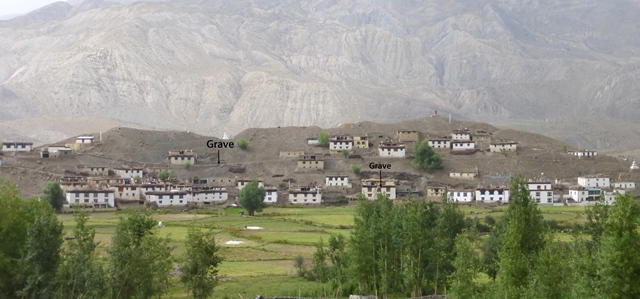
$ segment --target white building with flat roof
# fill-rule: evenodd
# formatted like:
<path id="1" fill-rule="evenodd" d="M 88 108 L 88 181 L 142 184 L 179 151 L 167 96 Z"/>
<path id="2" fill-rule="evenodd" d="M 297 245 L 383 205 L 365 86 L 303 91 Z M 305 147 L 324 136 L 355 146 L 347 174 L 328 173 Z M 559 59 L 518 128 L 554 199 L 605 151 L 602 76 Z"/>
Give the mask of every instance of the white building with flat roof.
<path id="1" fill-rule="evenodd" d="M 553 202 L 554 195 L 551 183 L 549 182 L 528 182 L 528 187 L 531 197 L 535 201 L 540 204 L 552 204 Z"/>
<path id="2" fill-rule="evenodd" d="M 475 191 L 475 197 L 476 201 L 489 203 L 494 202 L 499 202 L 508 203 L 509 199 L 509 188 L 499 187 L 497 188 L 477 188 Z"/>
<path id="3" fill-rule="evenodd" d="M 474 199 L 475 191 L 473 190 L 451 190 L 447 192 L 447 197 L 449 201 L 460 202 L 472 202 Z"/>
<path id="4" fill-rule="evenodd" d="M 579 186 L 587 188 L 610 188 L 610 178 L 594 177 L 578 177 L 577 181 Z"/>
<path id="5" fill-rule="evenodd" d="M 90 206 L 96 208 L 115 208 L 115 198 L 113 190 L 88 190 L 66 190 L 66 199 L 67 203 L 70 207 L 77 206 Z"/>

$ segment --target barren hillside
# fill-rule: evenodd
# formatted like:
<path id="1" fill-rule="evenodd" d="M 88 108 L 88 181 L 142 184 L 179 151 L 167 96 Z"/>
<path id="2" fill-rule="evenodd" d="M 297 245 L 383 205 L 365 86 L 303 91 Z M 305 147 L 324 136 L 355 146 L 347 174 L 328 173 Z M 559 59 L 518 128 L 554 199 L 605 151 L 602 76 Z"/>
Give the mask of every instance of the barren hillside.
<path id="1" fill-rule="evenodd" d="M 99 131 L 122 125 L 159 129 L 186 130 L 220 137 L 224 131 L 236 133 L 250 127 L 313 126 L 328 127 L 358 121 L 392 122 L 431 115 L 435 110 L 458 118 L 502 124 L 555 137 L 580 147 L 629 148 L 640 146 L 640 75 L 640 29 L 637 24 L 640 8 L 637 1 L 605 0 L 561 0 L 509 1 L 487 0 L 389 1 L 315 0 L 311 1 L 185 0 L 147 2 L 84 0 L 75 5 L 59 2 L 0 24 L 0 138 L 49 142 L 83 132 L 88 125 Z"/>
<path id="2" fill-rule="evenodd" d="M 297 184 L 323 183 L 326 174 L 345 174 L 350 176 L 356 187 L 348 192 L 355 194 L 358 190 L 358 177 L 350 172 L 351 165 L 361 165 L 366 176 L 379 175 L 377 170 L 372 171 L 366 166 L 371 162 L 392 164 L 392 169 L 383 171 L 383 176 L 402 179 L 424 193 L 428 186 L 446 186 L 450 188 L 473 187 L 491 184 L 491 177 L 522 174 L 529 178 L 542 178 L 554 181 L 571 182 L 579 175 L 602 175 L 618 180 L 640 182 L 640 173 L 629 171 L 630 162 L 603 155 L 587 159 L 570 156 L 563 150 L 564 143 L 541 135 L 508 129 L 500 129 L 484 123 L 448 121 L 440 117 L 429 117 L 389 124 L 365 122 L 345 125 L 326 130 L 332 134 L 368 135 L 372 142 L 371 149 L 359 149 L 354 152 L 362 158 L 346 158 L 339 154 L 329 154 L 329 149 L 308 145 L 305 139 L 317 136 L 322 129 L 318 127 L 277 127 L 246 130 L 233 137 L 235 141 L 241 138 L 248 140 L 249 146 L 247 150 L 237 148 L 220 150 L 221 164 L 217 163 L 218 149 L 207 147 L 207 141 L 219 139 L 191 133 L 175 131 L 153 131 L 125 128 L 115 128 L 103 134 L 101 142 L 79 148 L 72 156 L 58 159 L 40 159 L 37 150 L 29 154 L 3 154 L 4 162 L 0 168 L 0 177 L 7 177 L 19 185 L 25 196 L 38 196 L 46 181 L 79 172 L 83 165 L 106 166 L 138 165 L 149 169 L 155 167 L 170 168 L 182 180 L 196 176 L 200 178 L 263 178 L 267 184 L 280 187 L 284 191 L 288 185 L 282 181 L 293 177 Z M 500 154 L 481 151 L 471 155 L 452 155 L 446 150 L 438 150 L 444 158 L 443 168 L 432 175 L 419 172 L 409 166 L 410 159 L 379 158 L 376 141 L 396 137 L 396 130 L 418 130 L 423 138 L 446 135 L 457 128 L 467 128 L 472 131 L 483 130 L 493 133 L 492 138 L 514 140 L 519 142 L 517 154 Z M 279 158 L 279 151 L 301 151 L 325 155 L 326 163 L 324 171 L 303 171 L 296 169 L 297 161 L 293 158 Z M 198 155 L 198 162 L 189 169 L 182 166 L 167 166 L 164 160 L 168 150 L 193 149 Z M 477 166 L 480 177 L 473 180 L 449 179 L 449 171 L 475 171 Z M 229 166 L 240 165 L 245 167 L 245 173 L 230 173 Z M 73 143 L 75 139 L 67 139 L 56 143 Z M 410 142 L 407 151 L 412 152 L 413 146 Z"/>

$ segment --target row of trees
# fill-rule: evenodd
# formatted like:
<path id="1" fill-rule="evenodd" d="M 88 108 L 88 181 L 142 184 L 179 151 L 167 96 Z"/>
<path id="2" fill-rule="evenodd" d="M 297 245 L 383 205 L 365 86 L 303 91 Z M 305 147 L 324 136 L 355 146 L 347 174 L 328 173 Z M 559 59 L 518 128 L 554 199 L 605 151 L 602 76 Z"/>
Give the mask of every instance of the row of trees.
<path id="1" fill-rule="evenodd" d="M 312 275 L 319 280 L 330 283 L 334 289 L 345 295 L 352 293 L 373 293 L 381 295 L 400 294 L 418 296 L 445 288 L 446 281 L 453 271 L 453 258 L 454 238 L 465 226 L 464 217 L 455 203 L 447 203 L 440 205 L 422 202 L 409 202 L 395 206 L 386 196 L 380 195 L 374 203 L 368 205 L 365 199 L 361 198 L 356 213 L 354 230 L 349 240 L 339 235 L 331 237 L 327 249 L 323 243 L 318 244 L 313 259 Z"/>
<path id="2" fill-rule="evenodd" d="M 447 202 L 437 205 L 420 202 L 393 203 L 382 195 L 373 204 L 361 199 L 356 213 L 354 229 L 349 240 L 339 235 L 330 237 L 327 246 L 322 241 L 317 245 L 308 277 L 328 283 L 336 293 L 346 295 L 351 293 L 374 294 L 384 298 L 392 296 L 418 296 L 426 294 L 445 294 L 455 298 L 640 298 L 640 205 L 630 196 L 619 195 L 614 206 L 599 204 L 586 209 L 587 221 L 580 229 L 574 229 L 573 240 L 562 242 L 557 239 L 543 218 L 538 206 L 531 198 L 524 179 L 517 177 L 511 181 L 511 199 L 504 216 L 497 220 L 488 236 L 482 242 L 476 229 L 477 221 L 466 221 L 456 204 Z M 477 280 L 482 271 L 491 278 L 490 283 L 478 284 Z"/>
<path id="3" fill-rule="evenodd" d="M 50 203 L 45 200 L 30 199 L 26 201 L 19 197 L 18 189 L 7 180 L 0 180 L 0 298 L 145 298 L 160 297 L 168 292 L 172 285 L 172 274 L 175 262 L 180 262 L 181 268 L 180 280 L 195 298 L 208 298 L 212 292 L 218 265 L 221 261 L 212 231 L 204 231 L 193 226 L 189 228 L 186 243 L 186 254 L 178 261 L 170 254 L 174 248 L 169 237 L 161 237 L 157 235 L 156 221 L 144 212 L 125 211 L 120 218 L 107 251 L 106 264 L 99 260 L 96 254 L 95 230 L 87 225 L 88 216 L 81 212 L 75 215 L 76 226 L 67 246 L 63 246 L 63 227 Z"/>

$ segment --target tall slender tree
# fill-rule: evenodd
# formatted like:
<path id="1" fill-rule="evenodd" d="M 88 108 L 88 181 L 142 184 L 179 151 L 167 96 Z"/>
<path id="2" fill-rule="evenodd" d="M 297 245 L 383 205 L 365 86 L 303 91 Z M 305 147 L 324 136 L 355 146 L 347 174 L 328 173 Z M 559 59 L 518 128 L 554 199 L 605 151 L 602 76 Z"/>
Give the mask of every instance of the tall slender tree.
<path id="1" fill-rule="evenodd" d="M 186 285 L 187 289 L 192 291 L 195 299 L 202 299 L 210 297 L 216 284 L 215 276 L 218 274 L 218 267 L 222 260 L 219 252 L 219 248 L 215 243 L 215 239 L 213 231 L 203 231 L 191 225 L 188 231 L 186 244 L 186 252 L 185 261 L 182 268 L 182 274 L 181 281 Z"/>
<path id="2" fill-rule="evenodd" d="M 98 245 L 95 241 L 95 229 L 88 227 L 87 224 L 89 216 L 83 212 L 79 212 L 74 215 L 76 226 L 74 230 L 74 239 L 69 242 L 69 248 L 63 255 L 63 261 L 58 269 L 57 278 L 59 282 L 58 289 L 56 295 L 59 298 L 97 299 L 106 297 L 105 273 L 102 266 L 95 256 L 95 250 Z"/>
<path id="3" fill-rule="evenodd" d="M 629 195 L 622 195 L 618 194 L 616 198 L 616 203 L 611 207 L 608 219 L 604 224 L 604 229 L 602 235 L 602 244 L 600 253 L 597 258 L 598 270 L 598 275 L 600 279 L 599 287 L 600 295 L 609 298 L 640 298 L 640 254 L 638 254 L 640 247 L 640 234 L 638 230 L 640 226 L 640 205 Z"/>
<path id="4" fill-rule="evenodd" d="M 44 197 L 43 197 L 58 213 L 62 209 L 64 202 L 64 194 L 62 188 L 58 182 L 48 182 L 43 189 Z"/>

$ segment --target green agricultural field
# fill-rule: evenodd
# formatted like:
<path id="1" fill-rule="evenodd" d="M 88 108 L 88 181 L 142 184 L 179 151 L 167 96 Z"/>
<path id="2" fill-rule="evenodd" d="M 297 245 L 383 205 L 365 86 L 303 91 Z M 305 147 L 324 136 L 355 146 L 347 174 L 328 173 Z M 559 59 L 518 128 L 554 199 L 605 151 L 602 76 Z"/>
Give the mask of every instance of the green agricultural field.
<path id="1" fill-rule="evenodd" d="M 307 281 L 297 277 L 293 261 L 299 255 L 305 258 L 308 266 L 315 250 L 314 244 L 322 239 L 326 242 L 332 234 L 341 234 L 348 236 L 353 223 L 356 206 L 305 208 L 286 208 L 270 207 L 256 217 L 240 216 L 240 209 L 210 210 L 199 210 L 195 213 L 156 211 L 152 217 L 166 226 L 158 229 L 159 236 L 171 236 L 174 256 L 179 259 L 184 252 L 184 243 L 189 225 L 195 225 L 204 229 L 212 229 L 216 234 L 216 241 L 221 246 L 220 254 L 225 258 L 219 269 L 219 275 L 225 278 L 215 289 L 214 298 L 252 298 L 259 294 L 265 296 L 281 295 L 292 296 L 316 296 L 324 295 L 324 286 L 320 283 Z M 106 252 L 119 217 L 117 213 L 92 213 L 88 225 L 96 229 L 96 239 L 100 242 L 98 253 L 102 260 L 107 258 Z M 541 207 L 545 219 L 565 223 L 584 222 L 586 218 L 583 207 Z M 488 215 L 497 218 L 503 215 L 505 207 L 491 207 L 461 206 L 461 211 L 468 217 L 483 220 Z M 63 214 L 58 216 L 63 222 L 66 236 L 72 235 L 75 223 L 72 214 Z M 170 296 L 172 298 L 187 298 L 186 291 L 175 278 L 175 287 Z M 562 241 L 570 241 L 571 235 L 558 233 L 557 238 Z M 240 244 L 226 244 L 233 241 Z"/>

